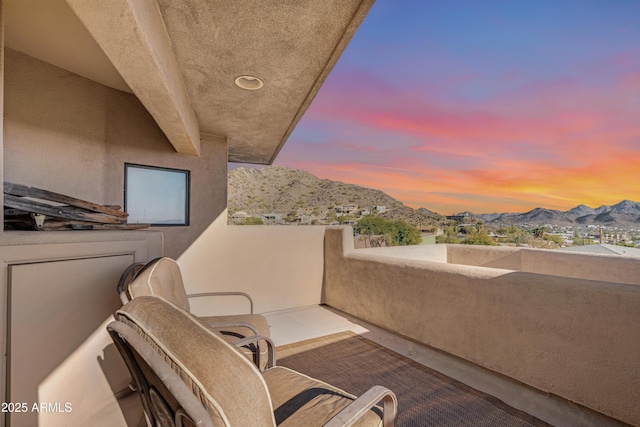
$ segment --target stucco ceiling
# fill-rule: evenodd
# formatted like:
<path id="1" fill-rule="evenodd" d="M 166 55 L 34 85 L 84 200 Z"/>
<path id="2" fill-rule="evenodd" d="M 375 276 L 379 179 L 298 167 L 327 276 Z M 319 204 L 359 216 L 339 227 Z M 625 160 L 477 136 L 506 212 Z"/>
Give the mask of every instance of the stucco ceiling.
<path id="1" fill-rule="evenodd" d="M 179 152 L 197 154 L 202 134 L 228 138 L 229 161 L 271 164 L 307 108 L 372 4 L 374 0 L 253 0 L 202 0 L 180 1 L 169 0 L 145 1 L 143 6 L 139 0 L 26 0 L 5 0 L 5 36 L 7 46 L 111 87 L 134 93 L 147 108 Z M 264 81 L 263 88 L 253 91 L 239 89 L 233 82 L 239 75 L 253 75 Z"/>
<path id="2" fill-rule="evenodd" d="M 129 92 L 131 91 L 123 79 L 64 0 L 3 0 L 5 43 L 8 47 L 113 88 Z"/>

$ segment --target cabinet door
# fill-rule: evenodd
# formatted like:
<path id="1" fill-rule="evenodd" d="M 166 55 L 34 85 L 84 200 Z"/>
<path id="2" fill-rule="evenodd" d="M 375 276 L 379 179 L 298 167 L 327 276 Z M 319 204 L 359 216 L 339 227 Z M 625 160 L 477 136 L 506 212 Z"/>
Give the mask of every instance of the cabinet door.
<path id="1" fill-rule="evenodd" d="M 70 364 L 67 360 L 82 347 L 97 334 L 107 335 L 103 324 L 122 305 L 115 289 L 122 270 L 134 262 L 131 254 L 14 265 L 9 266 L 9 295 L 8 402 L 27 403 L 27 413 L 14 413 L 10 415 L 10 425 L 14 427 L 43 425 L 41 412 L 35 411 L 33 405 L 44 403 L 48 405 L 42 413 L 60 412 L 59 419 L 64 419 L 65 404 L 69 403 L 74 417 L 84 410 L 91 410 L 90 400 L 82 396 L 81 401 L 67 402 L 69 388 L 78 388 L 83 385 L 60 381 L 60 370 L 69 378 L 75 378 L 70 369 L 85 369 L 82 365 L 88 364 L 100 371 L 99 354 L 85 355 Z M 64 385 L 57 386 L 60 392 L 49 392 L 43 397 L 43 389 L 51 390 L 51 378 Z M 88 397 L 97 392 L 98 382 L 94 387 L 80 392 Z"/>

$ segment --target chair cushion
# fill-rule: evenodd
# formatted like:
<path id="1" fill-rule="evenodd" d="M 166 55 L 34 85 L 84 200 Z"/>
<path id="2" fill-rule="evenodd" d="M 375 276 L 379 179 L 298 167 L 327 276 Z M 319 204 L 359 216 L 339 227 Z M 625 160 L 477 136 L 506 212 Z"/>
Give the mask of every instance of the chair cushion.
<path id="1" fill-rule="evenodd" d="M 287 368 L 278 366 L 264 371 L 263 376 L 267 384 L 273 405 L 276 424 L 280 427 L 287 427 L 317 425 L 322 425 L 356 398 L 352 395 L 347 393 L 340 389 Z M 353 426 L 382 426 L 382 411 L 378 408 L 374 408 L 356 422 Z"/>
<path id="2" fill-rule="evenodd" d="M 153 261 L 139 272 L 129 285 L 129 292 L 132 298 L 136 298 L 142 296 L 158 296 L 187 311 L 190 311 L 190 307 L 184 286 L 180 269 L 176 261 L 170 258 L 164 257 Z"/>
<path id="3" fill-rule="evenodd" d="M 190 306 L 185 290 L 179 265 L 172 258 L 164 257 L 152 261 L 139 272 L 129 285 L 129 293 L 133 299 L 142 296 L 154 296 L 159 297 L 189 312 Z M 245 315 L 215 316 L 199 318 L 206 324 L 219 323 L 249 323 L 257 329 L 259 335 L 270 336 L 269 325 L 263 316 L 255 314 Z M 233 344 L 240 337 L 244 338 L 255 334 L 250 328 L 241 327 L 233 327 L 215 328 L 213 329 L 224 334 L 224 339 Z M 261 360 L 260 369 L 266 368 L 268 347 L 265 342 L 259 342 L 258 346 Z M 255 362 L 255 348 L 244 348 L 239 350 L 250 360 Z"/>
<path id="4" fill-rule="evenodd" d="M 188 312 L 157 297 L 136 297 L 117 312 L 118 320 L 130 325 L 155 348 L 193 391 L 205 407 L 216 425 L 245 426 L 274 426 L 273 411 L 265 382 L 256 367 L 232 347 L 221 337 Z"/>

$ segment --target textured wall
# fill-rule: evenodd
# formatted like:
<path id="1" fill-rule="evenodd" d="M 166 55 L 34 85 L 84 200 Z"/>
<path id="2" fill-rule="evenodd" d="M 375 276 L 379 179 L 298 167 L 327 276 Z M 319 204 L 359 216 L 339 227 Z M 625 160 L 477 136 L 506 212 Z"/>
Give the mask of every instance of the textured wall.
<path id="1" fill-rule="evenodd" d="M 549 393 L 555 394 L 634 425 L 640 424 L 640 408 L 637 404 L 637 391 L 640 384 L 640 286 L 563 277 L 491 268 L 392 258 L 359 253 L 342 229 L 328 228 L 325 237 L 324 300 L 329 305 L 395 332 L 460 357 Z M 581 262 L 588 263 L 591 258 L 583 254 Z"/>
<path id="2" fill-rule="evenodd" d="M 226 207 L 226 142 L 220 139 L 202 140 L 202 157 L 178 155 L 146 110 L 133 95 L 109 88 L 7 48 L 5 76 L 4 180 L 39 187 L 103 204 L 123 205 L 124 162 L 191 170 L 191 204 L 190 227 L 161 227 L 165 235 L 165 254 L 177 258 L 188 246 Z"/>
<path id="3" fill-rule="evenodd" d="M 244 291 L 251 295 L 255 304 L 255 311 L 259 313 L 319 304 L 322 284 L 324 226 L 228 226 L 226 211 L 178 259 L 188 293 L 215 291 Z M 203 299 L 207 310 L 198 314 L 216 313 L 229 308 L 232 313 L 246 308 L 246 304 L 235 307 L 231 299 L 224 300 L 225 307 L 213 306 L 214 301 Z M 197 300 L 191 300 L 192 310 L 198 312 Z"/>
<path id="4" fill-rule="evenodd" d="M 640 261 L 636 258 L 617 255 L 589 254 L 558 251 L 552 251 L 545 249 L 529 249 L 499 246 L 493 247 L 466 245 L 447 245 L 447 258 L 449 263 L 476 266 L 490 267 L 576 278 L 640 285 Z"/>

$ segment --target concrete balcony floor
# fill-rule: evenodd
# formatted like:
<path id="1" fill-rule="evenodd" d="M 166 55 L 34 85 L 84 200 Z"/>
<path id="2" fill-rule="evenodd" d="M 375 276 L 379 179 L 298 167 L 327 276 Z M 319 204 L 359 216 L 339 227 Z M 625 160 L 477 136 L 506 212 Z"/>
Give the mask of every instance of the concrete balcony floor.
<path id="1" fill-rule="evenodd" d="M 351 331 L 478 390 L 496 397 L 512 407 L 530 414 L 554 426 L 618 426 L 627 425 L 552 395 L 547 394 L 463 360 L 409 340 L 355 318 L 345 313 L 326 306 L 315 305 L 268 313 L 265 315 L 271 327 L 272 340 L 279 346 L 345 331 Z"/>

